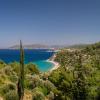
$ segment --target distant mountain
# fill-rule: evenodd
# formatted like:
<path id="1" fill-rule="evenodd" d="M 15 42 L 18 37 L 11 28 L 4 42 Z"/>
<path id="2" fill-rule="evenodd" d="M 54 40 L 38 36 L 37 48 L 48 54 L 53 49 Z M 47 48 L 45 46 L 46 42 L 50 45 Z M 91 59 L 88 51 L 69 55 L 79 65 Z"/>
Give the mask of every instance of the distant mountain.
<path id="1" fill-rule="evenodd" d="M 26 49 L 47 49 L 51 48 L 58 49 L 63 48 L 68 46 L 60 45 L 45 45 L 37 44 L 33 44 L 31 45 L 24 45 L 22 46 Z M 13 45 L 15 46 L 12 46 L 8 49 L 19 49 L 19 45 Z"/>
<path id="2" fill-rule="evenodd" d="M 81 44 L 69 45 L 70 46 L 66 45 L 48 45 L 36 44 L 33 44 L 29 45 L 24 45 L 22 46 L 26 49 L 48 49 L 52 48 L 57 49 L 67 48 L 74 49 L 82 49 L 90 45 L 91 44 Z M 8 49 L 19 49 L 19 45 L 13 45 L 15 46 L 12 46 Z M 99 43 L 95 43 L 98 44 L 100 43 L 100 42 L 97 42 Z"/>
<path id="3" fill-rule="evenodd" d="M 26 49 L 35 49 L 46 48 L 44 49 L 49 48 L 47 45 L 35 44 L 31 44 L 33 45 L 24 45 L 22 46 Z M 15 46 L 12 46 L 8 49 L 19 49 L 19 45 L 13 45 Z"/>

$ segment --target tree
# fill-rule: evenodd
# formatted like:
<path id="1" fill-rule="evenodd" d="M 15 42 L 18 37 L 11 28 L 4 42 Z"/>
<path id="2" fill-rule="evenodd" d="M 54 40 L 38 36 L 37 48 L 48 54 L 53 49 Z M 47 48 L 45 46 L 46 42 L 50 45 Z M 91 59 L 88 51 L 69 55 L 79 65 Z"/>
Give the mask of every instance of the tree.
<path id="1" fill-rule="evenodd" d="M 18 92 L 19 100 L 23 100 L 24 92 L 24 51 L 22 46 L 22 42 L 20 40 L 20 70 L 18 82 Z"/>
<path id="2" fill-rule="evenodd" d="M 88 82 L 87 84 L 85 77 L 86 79 L 86 72 L 85 74 L 86 70 L 83 65 L 82 62 L 82 56 L 80 52 L 79 57 L 77 60 L 77 64 L 76 64 L 74 72 L 78 73 L 77 74 L 77 78 L 76 76 L 74 83 L 75 86 L 74 87 L 73 96 L 74 100 L 86 100 L 88 95 Z"/>
<path id="3" fill-rule="evenodd" d="M 26 72 L 25 70 L 26 73 L 31 75 L 38 74 L 39 74 L 39 70 L 35 64 L 30 63 L 26 65 Z"/>

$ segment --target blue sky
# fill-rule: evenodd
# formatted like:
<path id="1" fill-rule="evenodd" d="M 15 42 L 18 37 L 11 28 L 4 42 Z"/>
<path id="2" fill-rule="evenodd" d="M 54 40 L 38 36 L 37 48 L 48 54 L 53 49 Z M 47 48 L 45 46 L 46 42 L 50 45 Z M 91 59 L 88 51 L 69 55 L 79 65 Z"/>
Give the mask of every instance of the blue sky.
<path id="1" fill-rule="evenodd" d="M 100 0 L 0 0 L 0 48 L 4 47 L 8 47 L 14 45 L 14 44 L 18 44 L 20 39 L 22 40 L 24 44 L 50 44 L 48 45 L 57 44 L 67 44 L 65 45 L 84 43 L 93 43 L 99 41 L 100 41 Z"/>

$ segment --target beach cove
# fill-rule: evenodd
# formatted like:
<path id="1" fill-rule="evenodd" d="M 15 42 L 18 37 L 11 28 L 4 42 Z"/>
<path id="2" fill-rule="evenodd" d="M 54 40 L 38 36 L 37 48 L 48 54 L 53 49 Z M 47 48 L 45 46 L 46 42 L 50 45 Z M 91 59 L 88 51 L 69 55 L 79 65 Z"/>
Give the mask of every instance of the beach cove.
<path id="1" fill-rule="evenodd" d="M 58 63 L 53 60 L 55 59 L 49 59 L 52 57 L 53 58 L 55 56 L 55 52 L 53 51 L 51 51 L 47 49 L 34 49 L 36 50 L 32 49 L 30 50 L 26 49 L 24 50 L 25 56 L 24 54 L 25 58 L 25 64 L 32 63 L 37 65 L 38 69 L 42 72 L 46 72 L 54 70 L 58 68 Z M 16 50 L 10 49 L 3 49 L 1 50 L 0 51 L 0 60 L 4 61 L 6 63 L 19 62 L 20 53 L 19 50 L 15 49 Z"/>

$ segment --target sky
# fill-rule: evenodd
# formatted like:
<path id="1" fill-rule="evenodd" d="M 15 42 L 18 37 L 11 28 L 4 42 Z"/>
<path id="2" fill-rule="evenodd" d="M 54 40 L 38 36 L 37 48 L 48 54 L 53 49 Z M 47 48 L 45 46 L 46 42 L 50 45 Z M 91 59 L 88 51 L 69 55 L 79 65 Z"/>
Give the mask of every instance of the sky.
<path id="1" fill-rule="evenodd" d="M 93 43 L 99 41 L 100 41 L 100 0 L 0 0 L 0 48 L 3 48 L 11 46 L 19 43 L 19 40 L 22 40 L 23 44 L 37 44 L 56 45 L 67 45 L 78 44 L 83 43 L 81 44 L 88 43 Z"/>

